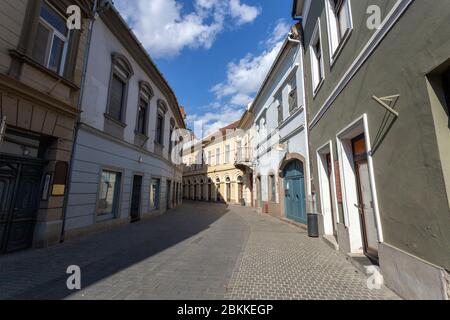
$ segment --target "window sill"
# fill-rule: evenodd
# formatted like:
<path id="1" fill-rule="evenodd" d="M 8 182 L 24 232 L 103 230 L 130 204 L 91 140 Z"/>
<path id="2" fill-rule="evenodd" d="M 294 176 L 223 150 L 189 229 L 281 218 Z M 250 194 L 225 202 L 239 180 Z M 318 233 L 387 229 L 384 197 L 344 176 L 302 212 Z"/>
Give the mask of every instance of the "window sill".
<path id="1" fill-rule="evenodd" d="M 110 114 L 105 113 L 104 116 L 104 117 L 110 121 L 114 124 L 120 127 L 125 128 L 127 127 L 127 124 L 123 123 L 123 122 L 116 119 L 109 115 Z"/>
<path id="2" fill-rule="evenodd" d="M 332 68 L 343 50 L 343 49 L 348 41 L 352 33 L 353 29 L 348 29 L 345 34 L 343 38 L 341 40 L 337 48 L 332 56 L 331 55 L 330 62 L 330 68 Z"/>
<path id="3" fill-rule="evenodd" d="M 146 141 L 150 138 L 146 135 L 138 131 L 133 132 L 136 134 L 134 135 Z"/>
<path id="4" fill-rule="evenodd" d="M 55 79 L 68 86 L 74 90 L 80 90 L 80 87 L 72 81 L 51 70 L 50 70 L 41 64 L 37 62 L 32 58 L 14 49 L 9 51 L 10 56 L 23 63 L 27 63 L 38 69 L 44 73 Z"/>

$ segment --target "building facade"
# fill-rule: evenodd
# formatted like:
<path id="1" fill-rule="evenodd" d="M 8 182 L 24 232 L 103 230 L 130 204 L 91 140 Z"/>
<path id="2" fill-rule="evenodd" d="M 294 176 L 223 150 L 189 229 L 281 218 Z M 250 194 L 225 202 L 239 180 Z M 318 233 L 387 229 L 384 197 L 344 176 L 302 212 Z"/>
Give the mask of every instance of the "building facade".
<path id="1" fill-rule="evenodd" d="M 335 239 L 341 251 L 353 255 L 364 255 L 380 266 L 386 285 L 405 298 L 420 299 L 449 299 L 450 241 L 450 177 L 449 84 L 450 48 L 448 16 L 450 3 L 425 0 L 369 1 L 294 0 L 294 18 L 301 19 L 300 29 L 304 36 L 305 56 L 305 85 L 309 118 L 311 166 L 313 182 L 312 191 L 318 194 L 317 206 L 321 219 L 322 234 Z"/>
<path id="2" fill-rule="evenodd" d="M 296 27 L 291 32 L 285 41 L 266 78 L 255 99 L 244 117 L 250 115 L 254 134 L 253 151 L 253 164 L 255 192 L 255 207 L 278 218 L 287 219 L 300 224 L 307 225 L 307 207 L 311 196 L 309 165 L 307 121 L 305 103 L 303 67 L 303 47 Z"/>
<path id="3" fill-rule="evenodd" d="M 184 150 L 183 157 L 183 162 L 185 165 L 183 181 L 184 187 L 184 197 L 189 200 L 217 202 L 231 204 L 236 204 L 248 206 L 252 205 L 253 192 L 252 181 L 252 172 L 250 168 L 250 164 L 252 156 L 250 145 L 250 133 L 239 129 L 239 122 L 234 123 L 221 129 L 204 139 L 195 143 Z"/>
<path id="4" fill-rule="evenodd" d="M 79 112 L 78 108 L 84 64 L 84 59 L 93 7 L 93 1 L 59 0 L 32 0 L 24 1 L 2 0 L 0 4 L 0 12 L 2 19 L 0 26 L 0 93 L 1 97 L 0 168 L 0 254 L 59 243 L 63 226 L 63 213 L 64 201 L 67 190 L 66 184 L 76 122 Z M 67 8 L 72 5 L 80 7 L 81 29 L 69 30 L 66 21 L 68 17 Z"/>
<path id="5" fill-rule="evenodd" d="M 174 137 L 176 130 L 185 128 L 184 115 L 171 88 L 134 35 L 114 7 L 101 8 L 93 27 L 82 105 L 82 111 L 74 152 L 70 182 L 70 190 L 65 218 L 65 239 L 103 230 L 158 215 L 181 204 L 182 176 L 182 167 L 173 163 L 171 155 L 178 140 Z"/>

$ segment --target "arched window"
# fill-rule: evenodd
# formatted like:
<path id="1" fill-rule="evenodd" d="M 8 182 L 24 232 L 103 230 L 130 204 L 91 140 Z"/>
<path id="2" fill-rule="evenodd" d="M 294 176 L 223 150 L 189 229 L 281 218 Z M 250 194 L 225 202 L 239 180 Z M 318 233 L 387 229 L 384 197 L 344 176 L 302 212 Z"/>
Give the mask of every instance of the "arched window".
<path id="1" fill-rule="evenodd" d="M 126 106 L 127 100 L 128 87 L 128 83 L 130 79 L 134 73 L 130 63 L 124 55 L 115 52 L 112 56 L 112 66 L 110 83 L 109 88 L 109 94 L 108 101 L 107 110 L 106 114 L 112 119 L 121 123 L 123 123 L 125 119 Z"/>
<path id="2" fill-rule="evenodd" d="M 217 202 L 221 202 L 222 200 L 220 186 L 220 182 L 221 184 L 220 178 L 217 178 L 216 181 L 216 200 Z"/>
<path id="3" fill-rule="evenodd" d="M 168 110 L 167 106 L 165 102 L 159 99 L 158 103 L 158 107 L 156 121 L 155 141 L 159 146 L 163 146 L 164 144 L 164 133 L 165 127 L 164 129 L 165 118 L 165 114 L 166 114 Z"/>
<path id="4" fill-rule="evenodd" d="M 137 118 L 136 125 L 136 133 L 146 136 L 148 135 L 148 122 L 150 107 L 150 102 L 154 94 L 150 84 L 144 81 L 140 81 L 140 88 L 138 106 Z"/>

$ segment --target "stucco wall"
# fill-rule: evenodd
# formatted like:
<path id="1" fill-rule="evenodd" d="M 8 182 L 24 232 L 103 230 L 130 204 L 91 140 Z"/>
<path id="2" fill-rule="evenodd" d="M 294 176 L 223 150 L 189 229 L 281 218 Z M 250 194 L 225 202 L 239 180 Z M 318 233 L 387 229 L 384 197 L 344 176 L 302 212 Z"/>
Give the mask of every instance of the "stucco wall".
<path id="1" fill-rule="evenodd" d="M 437 144 L 435 129 L 425 75 L 450 58 L 449 26 L 447 22 L 450 3 L 443 1 L 429 1 L 414 1 L 397 23 L 358 72 L 311 132 L 311 148 L 314 152 L 328 141 L 332 140 L 336 151 L 336 134 L 366 112 L 373 145 L 387 111 L 370 98 L 374 95 L 380 97 L 401 94 L 396 107 L 400 113 L 399 119 L 393 123 L 389 131 L 385 130 L 386 135 L 379 143 L 373 155 L 374 171 L 385 242 L 418 257 L 448 269 L 450 268 L 450 215 L 443 175 Z M 328 42 L 325 13 L 321 13 L 322 40 L 325 59 L 325 82 L 314 101 L 309 99 L 312 116 L 316 113 L 356 56 L 372 34 L 366 27 L 366 12 L 368 1 L 351 1 L 355 30 L 330 73 Z M 374 1 L 382 4 L 384 14 L 394 1 Z M 316 18 L 311 17 L 307 24 L 306 39 Z M 320 4 L 313 4 L 311 11 L 317 15 L 320 10 Z M 308 81 L 306 90 L 310 98 L 312 90 L 311 85 Z M 306 76 L 311 77 L 309 64 L 306 69 Z M 318 182 L 318 175 L 315 169 L 314 180 Z M 307 50 L 306 64 L 311 60 Z M 313 156 L 314 161 L 313 168 L 318 168 Z"/>
<path id="2" fill-rule="evenodd" d="M 111 55 L 116 52 L 125 55 L 130 62 L 133 69 L 134 73 L 128 84 L 128 97 L 126 107 L 126 116 L 125 123 L 127 124 L 124 135 L 124 140 L 130 143 L 134 143 L 138 106 L 139 92 L 140 88 L 139 81 L 146 81 L 151 85 L 154 95 L 150 102 L 149 120 L 147 134 L 149 138 L 145 146 L 146 150 L 153 152 L 154 148 L 156 125 L 157 103 L 160 98 L 167 103 L 167 99 L 161 91 L 147 74 L 133 58 L 132 56 L 108 28 L 101 19 L 97 19 L 94 25 L 92 39 L 92 44 L 90 52 L 85 86 L 86 90 L 83 99 L 83 106 L 82 121 L 99 130 L 103 130 L 105 121 L 104 115 L 107 107 L 109 84 L 110 80 L 112 59 Z M 175 118 L 173 108 L 178 107 L 168 105 L 169 109 L 166 115 L 164 128 L 166 132 L 164 136 L 164 145 L 163 156 L 168 159 L 168 154 L 170 119 Z"/>
<path id="3" fill-rule="evenodd" d="M 66 228 L 69 232 L 74 229 L 87 227 L 98 222 L 96 211 L 97 198 L 99 190 L 100 177 L 102 169 L 109 169 L 121 172 L 122 176 L 121 182 L 120 205 L 116 218 L 118 220 L 123 219 L 127 220 L 130 215 L 130 209 L 132 182 L 134 173 L 143 176 L 141 203 L 141 214 L 144 215 L 150 212 L 149 206 L 150 184 L 152 178 L 161 178 L 160 195 L 161 212 L 166 211 L 166 183 L 168 179 L 175 183 L 182 183 L 182 175 L 180 171 L 174 171 L 173 167 L 165 160 L 156 158 L 150 154 L 144 154 L 134 147 L 121 143 L 113 141 L 89 129 L 82 128 L 79 133 L 73 168 L 73 173 L 67 211 Z M 138 161 L 142 156 L 142 163 Z"/>

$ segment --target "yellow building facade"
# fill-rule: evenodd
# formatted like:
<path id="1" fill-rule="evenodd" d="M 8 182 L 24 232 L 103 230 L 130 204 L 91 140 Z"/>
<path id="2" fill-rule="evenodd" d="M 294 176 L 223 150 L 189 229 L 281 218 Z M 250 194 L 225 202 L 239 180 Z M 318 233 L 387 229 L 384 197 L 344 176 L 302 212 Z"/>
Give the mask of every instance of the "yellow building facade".
<path id="1" fill-rule="evenodd" d="M 183 178 L 183 184 L 184 188 L 183 195 L 186 200 L 217 202 L 252 206 L 253 200 L 253 174 L 251 168 L 251 161 L 250 134 L 238 128 L 238 122 L 236 122 L 215 132 L 215 133 L 185 149 L 183 153 L 183 162 L 185 166 Z"/>

